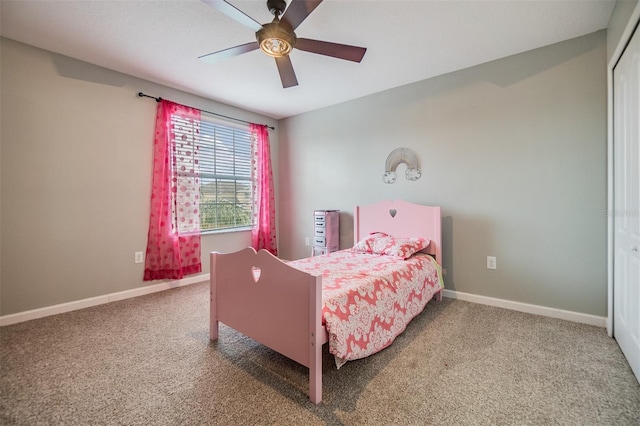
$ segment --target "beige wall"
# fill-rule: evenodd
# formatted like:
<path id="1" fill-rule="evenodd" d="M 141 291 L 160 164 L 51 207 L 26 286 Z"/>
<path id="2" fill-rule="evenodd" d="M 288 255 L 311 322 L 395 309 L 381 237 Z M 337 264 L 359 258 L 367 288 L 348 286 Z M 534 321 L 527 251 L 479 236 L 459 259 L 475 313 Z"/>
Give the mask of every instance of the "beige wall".
<path id="1" fill-rule="evenodd" d="M 271 135 L 278 198 L 280 252 L 284 258 L 300 258 L 310 253 L 303 237 L 311 235 L 311 211 L 322 208 L 341 209 L 341 247 L 352 245 L 353 206 L 385 199 L 401 199 L 443 206 L 445 283 L 453 290 L 596 315 L 606 316 L 606 36 L 601 32 L 363 98 L 359 100 L 282 120 Z M 145 249 L 151 170 L 151 142 L 155 102 L 135 97 L 139 91 L 249 120 L 276 125 L 273 120 L 1 38 L 1 107 L 0 316 L 145 286 L 142 265 L 133 263 L 133 252 Z M 393 186 L 382 183 L 385 158 L 395 148 L 405 146 L 418 152 L 424 177 L 412 183 L 401 175 Z M 236 250 L 249 244 L 247 232 L 204 237 L 203 252 Z M 485 268 L 487 254 L 497 256 L 498 270 L 490 271 Z"/>
<path id="2" fill-rule="evenodd" d="M 606 223 L 606 31 L 600 32 L 380 93 L 347 103 L 281 120 L 280 127 L 280 252 L 286 258 L 299 258 L 309 254 L 303 238 L 311 234 L 313 209 L 341 209 L 341 247 L 352 246 L 353 206 L 385 199 L 401 199 L 443 207 L 443 252 L 446 288 L 458 291 L 606 317 L 607 300 Z M 386 156 L 397 147 L 408 147 L 419 153 L 423 174 L 421 179 L 412 183 L 401 176 L 393 186 L 382 182 Z M 497 256 L 497 270 L 486 270 L 487 255 Z"/>
<path id="3" fill-rule="evenodd" d="M 134 251 L 145 251 L 151 184 L 152 142 L 156 102 L 136 97 L 138 91 L 243 119 L 275 125 L 275 120 L 252 114 L 152 83 L 5 39 L 0 39 L 1 61 L 1 233 L 0 316 L 141 287 L 149 284 L 142 281 L 144 264 L 134 264 Z M 249 232 L 203 236 L 203 254 L 213 250 L 234 251 L 250 244 Z M 277 176 L 277 130 L 271 132 L 274 167 Z M 203 256 L 203 270 L 208 271 L 208 256 Z"/>

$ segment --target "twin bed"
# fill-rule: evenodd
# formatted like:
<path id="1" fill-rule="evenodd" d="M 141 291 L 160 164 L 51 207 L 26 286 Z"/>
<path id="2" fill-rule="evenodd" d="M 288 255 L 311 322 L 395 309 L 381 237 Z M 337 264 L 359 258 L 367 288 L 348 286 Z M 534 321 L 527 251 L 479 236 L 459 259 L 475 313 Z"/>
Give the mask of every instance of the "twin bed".
<path id="1" fill-rule="evenodd" d="M 281 260 L 266 251 L 249 248 L 230 254 L 211 253 L 210 308 L 210 340 L 218 340 L 218 322 L 222 323 L 309 368 L 309 398 L 315 405 L 322 400 L 322 345 L 328 342 L 330 353 L 334 355 L 338 368 L 346 362 L 368 356 L 388 346 L 405 329 L 408 322 L 422 311 L 429 300 L 442 298 L 441 247 L 441 218 L 440 207 L 423 206 L 401 201 L 384 201 L 367 206 L 356 206 L 354 213 L 354 247 L 324 255 L 287 262 Z"/>

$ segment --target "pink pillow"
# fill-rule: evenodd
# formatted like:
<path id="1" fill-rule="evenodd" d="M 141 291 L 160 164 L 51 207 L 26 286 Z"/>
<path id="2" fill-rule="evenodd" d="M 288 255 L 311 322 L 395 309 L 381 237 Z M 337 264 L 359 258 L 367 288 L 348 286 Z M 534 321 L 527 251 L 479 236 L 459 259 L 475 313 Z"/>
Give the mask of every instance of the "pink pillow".
<path id="1" fill-rule="evenodd" d="M 373 248 L 374 243 L 377 239 L 388 236 L 387 234 L 376 232 L 372 232 L 371 234 L 356 243 L 352 249 L 353 251 L 361 253 L 367 253 L 371 254 L 374 253 Z"/>
<path id="2" fill-rule="evenodd" d="M 374 254 L 386 255 L 406 259 L 410 257 L 414 254 L 428 247 L 431 241 L 423 238 L 396 238 L 383 233 L 373 233 L 361 240 L 351 249 L 356 252 Z"/>
<path id="3" fill-rule="evenodd" d="M 423 250 L 429 246 L 430 240 L 422 238 L 403 238 L 387 237 L 387 241 L 385 241 L 385 246 L 381 249 L 373 247 L 382 254 L 403 259 L 407 259 L 414 254 Z M 380 239 L 379 243 L 383 243 Z"/>

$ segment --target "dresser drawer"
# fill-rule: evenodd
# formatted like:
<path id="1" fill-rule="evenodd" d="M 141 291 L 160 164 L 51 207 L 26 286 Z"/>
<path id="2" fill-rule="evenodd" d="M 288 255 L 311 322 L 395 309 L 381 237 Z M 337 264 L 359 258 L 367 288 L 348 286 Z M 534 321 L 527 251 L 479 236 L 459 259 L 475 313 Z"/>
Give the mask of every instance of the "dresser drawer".
<path id="1" fill-rule="evenodd" d="M 326 237 L 327 232 L 326 228 L 322 227 L 316 227 L 315 230 L 315 236 L 318 237 Z"/>
<path id="2" fill-rule="evenodd" d="M 326 238 L 324 237 L 323 237 L 318 236 L 314 237 L 314 245 L 317 246 L 324 246 L 326 241 Z"/>
<path id="3" fill-rule="evenodd" d="M 314 222 L 314 226 L 317 228 L 325 228 L 326 226 L 326 221 L 318 221 L 317 218 Z"/>

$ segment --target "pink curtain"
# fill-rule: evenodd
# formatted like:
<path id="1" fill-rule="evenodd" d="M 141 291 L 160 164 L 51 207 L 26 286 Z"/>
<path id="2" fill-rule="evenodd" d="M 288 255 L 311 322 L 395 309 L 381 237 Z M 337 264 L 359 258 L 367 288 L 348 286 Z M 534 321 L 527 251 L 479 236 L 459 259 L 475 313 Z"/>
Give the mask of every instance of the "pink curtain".
<path id="1" fill-rule="evenodd" d="M 150 217 L 144 276 L 145 281 L 160 279 L 179 279 L 187 275 L 201 272 L 201 250 L 199 226 L 199 175 L 197 155 L 199 147 L 200 111 L 162 99 L 158 104 L 155 127 L 153 177 Z"/>
<path id="2" fill-rule="evenodd" d="M 252 135 L 255 139 L 256 143 L 256 154 L 254 158 L 254 165 L 253 169 L 255 174 L 253 181 L 254 182 L 255 206 L 254 204 L 255 225 L 252 232 L 252 245 L 255 250 L 265 249 L 277 256 L 277 247 L 275 223 L 275 203 L 273 178 L 271 164 L 270 147 L 268 131 L 266 125 L 251 124 L 250 128 Z"/>

